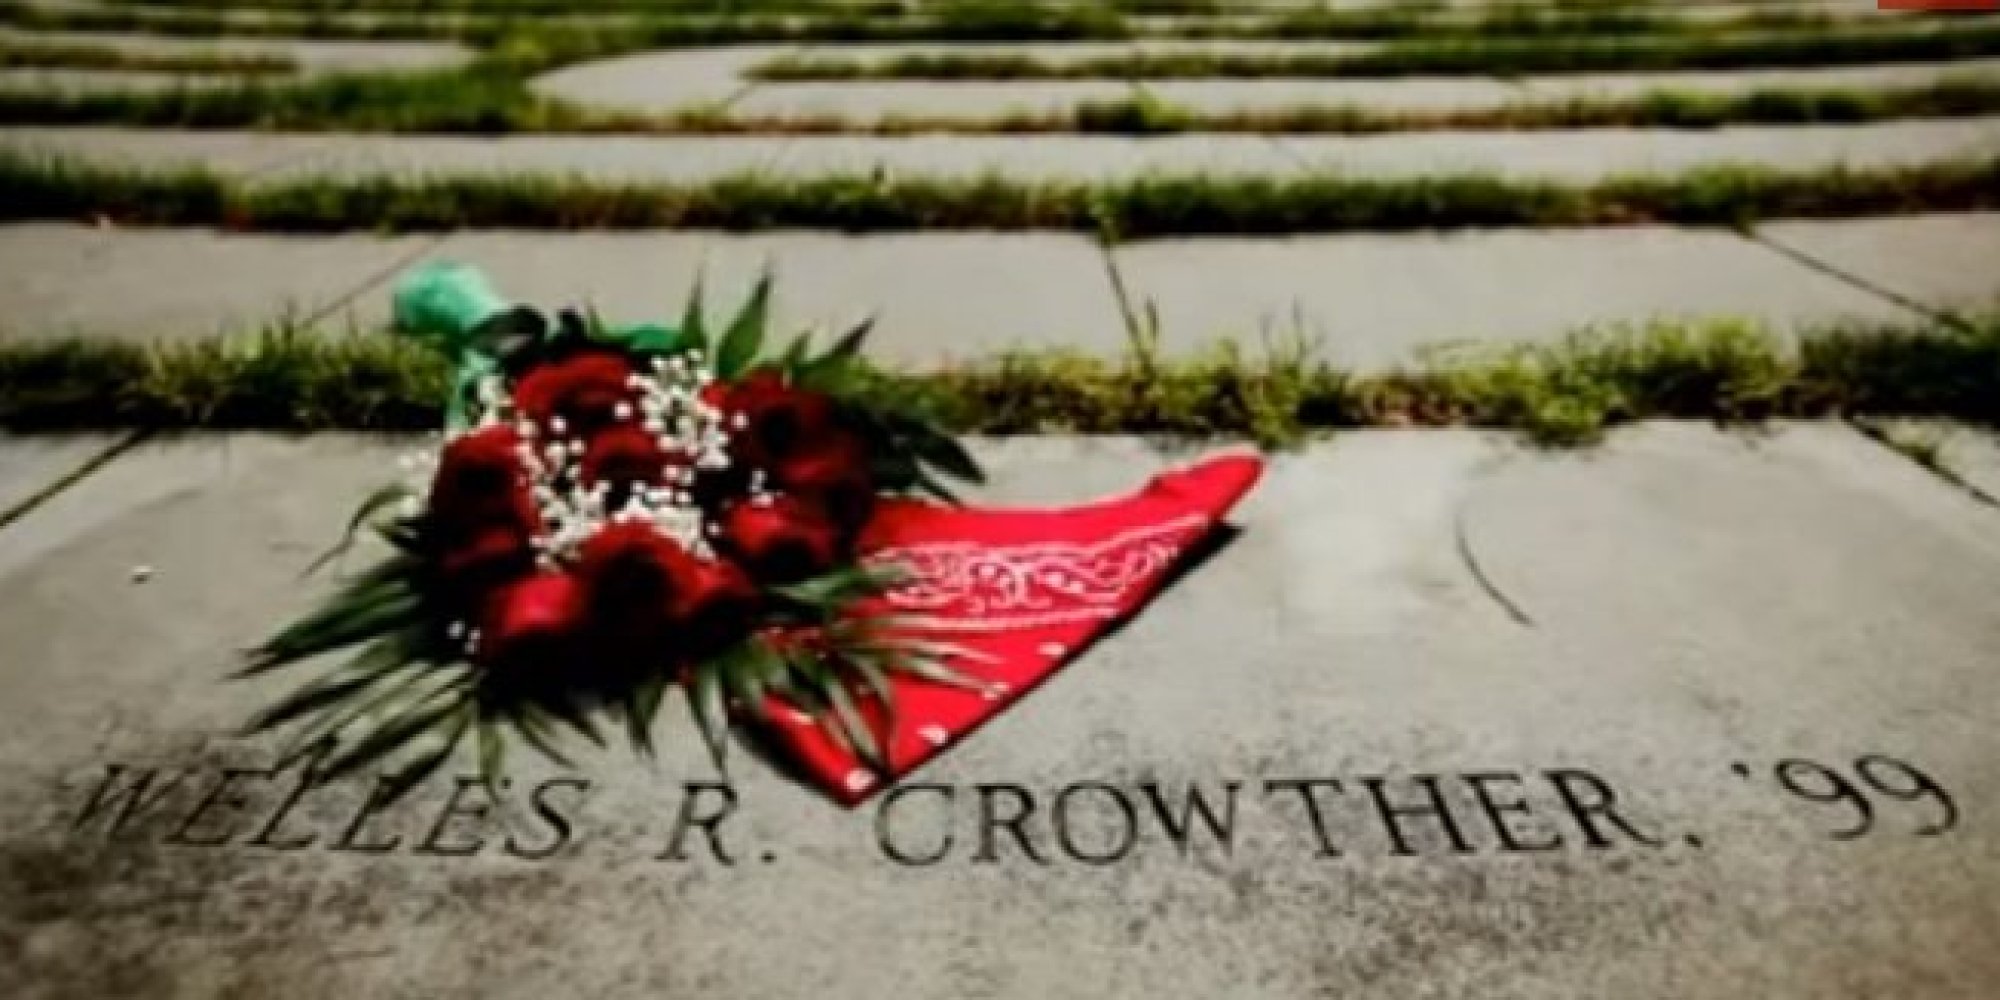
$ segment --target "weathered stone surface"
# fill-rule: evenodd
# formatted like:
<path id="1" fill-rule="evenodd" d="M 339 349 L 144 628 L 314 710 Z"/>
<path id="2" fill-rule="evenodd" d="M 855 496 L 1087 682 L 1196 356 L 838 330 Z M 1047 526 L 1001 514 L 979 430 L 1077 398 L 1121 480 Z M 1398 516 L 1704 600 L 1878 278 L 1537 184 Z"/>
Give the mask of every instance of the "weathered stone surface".
<path id="1" fill-rule="evenodd" d="M 51 68 L 11 68 L 0 70 L 0 91 L 9 92 L 76 94 L 115 92 L 155 92 L 217 88 L 240 85 L 240 78 L 218 75 L 203 75 L 164 72 Z"/>
<path id="2" fill-rule="evenodd" d="M 151 169 L 204 169 L 233 178 L 250 178 L 276 168 L 299 165 L 322 155 L 327 145 L 323 137 L 274 135 L 269 133 L 210 131 L 189 132 L 107 127 L 8 127 L 0 130 L 0 149 L 35 157 L 51 157 L 109 166 Z"/>
<path id="3" fill-rule="evenodd" d="M 1446 173 L 1487 173 L 1586 180 L 1631 173 L 1673 173 L 1706 166 L 1743 165 L 1798 171 L 1841 165 L 1864 168 L 1916 164 L 1963 157 L 1984 157 L 2000 152 L 2000 117 L 1886 122 L 1858 127 L 1832 126 L 1734 127 L 1703 131 L 1611 129 L 1564 132 L 1432 133 L 1365 136 L 1288 136 L 1276 140 L 1312 168 L 1360 176 L 1410 176 Z"/>
<path id="4" fill-rule="evenodd" d="M 1869 418 L 1865 424 L 1886 446 L 1896 450 L 1985 501 L 2000 504 L 2000 435 L 1991 428 L 1932 418 Z"/>
<path id="5" fill-rule="evenodd" d="M 0 226 L 0 269 L 9 276 L 0 293 L 5 319 L 0 321 L 0 339 L 77 335 L 120 339 L 197 338 L 254 330 L 277 321 L 338 320 L 339 307 L 363 289 L 396 273 L 436 240 L 432 237 L 338 237 L 225 235 L 204 230 L 125 230 L 31 223 Z"/>
<path id="6" fill-rule="evenodd" d="M 388 71 L 408 71 L 444 68 L 467 62 L 472 55 L 464 46 L 448 42 L 387 40 L 369 41 L 266 37 L 244 38 L 180 38 L 158 35 L 99 32 L 45 32 L 0 28 L 0 41 L 63 46 L 77 45 L 151 54 L 184 54 L 277 55 L 290 59 L 305 73 Z"/>
<path id="7" fill-rule="evenodd" d="M 769 83 L 758 85 L 729 106 L 731 114 L 747 118 L 807 119 L 830 118 L 864 122 L 900 116 L 907 118 L 998 118 L 1013 114 L 1061 114 L 1084 102 L 1117 100 L 1131 97 L 1131 87 L 1123 82 L 1099 80 L 998 82 L 969 80 Z"/>
<path id="8" fill-rule="evenodd" d="M 1989 309 L 2000 304 L 2000 212 L 1901 216 L 1837 223 L 1818 221 L 1775 222 L 1757 227 L 1762 237 L 1856 279 L 1935 309 Z"/>
<path id="9" fill-rule="evenodd" d="M 0 519 L 22 514 L 30 501 L 59 487 L 62 482 L 114 447 L 122 436 L 117 434 L 22 435 L 0 432 Z"/>
<path id="10" fill-rule="evenodd" d="M 798 50 L 797 46 L 758 46 L 746 45 L 641 53 L 566 67 L 535 79 L 533 88 L 548 95 L 607 109 L 644 112 L 669 111 L 692 107 L 726 105 L 752 85 L 742 75 L 748 68 Z"/>
<path id="11" fill-rule="evenodd" d="M 881 174 L 892 176 L 1000 177 L 1023 183 L 1045 180 L 1120 182 L 1151 175 L 1226 175 L 1283 176 L 1299 172 L 1299 161 L 1275 138 L 1251 134 L 1221 135 L 1199 134 L 1132 139 L 1106 136 L 1043 136 L 1024 147 L 1022 137 L 937 135 L 885 138 L 834 136 L 802 136 L 789 141 L 772 169 L 787 176 Z"/>
<path id="12" fill-rule="evenodd" d="M 1525 99 L 1518 82 L 1482 77 L 1410 77 L 1389 79 L 1194 79 L 1145 81 L 1145 91 L 1166 104 L 1207 114 L 1264 111 L 1304 106 L 1353 106 L 1366 110 L 1450 110 L 1497 107 Z"/>
<path id="13" fill-rule="evenodd" d="M 2000 515 L 1842 428 L 1804 426 L 1744 437 L 1660 424 L 1620 433 L 1598 452 L 1546 455 L 1471 433 L 1365 433 L 1283 457 L 1236 518 L 1245 531 L 1127 627 L 915 777 L 922 791 L 847 812 L 740 755 L 733 768 L 741 806 L 717 827 L 729 866 L 694 827 L 679 860 L 662 860 L 683 807 L 705 816 L 721 795 L 683 785 L 712 778 L 690 726 L 672 718 L 653 767 L 618 752 L 581 754 L 583 785 L 542 785 L 546 769 L 518 764 L 508 823 L 456 820 L 425 850 L 448 789 L 444 783 L 347 834 L 362 790 L 343 786 L 306 796 L 256 845 L 290 783 L 240 774 L 228 802 L 181 826 L 225 766 L 259 767 L 270 746 L 224 736 L 277 686 L 219 681 L 236 651 L 312 596 L 296 574 L 388 467 L 393 447 L 349 439 L 200 441 L 132 454 L 0 534 L 0 756 L 0 959 L 20 997 L 399 996 L 1206 996 L 1980 998 L 1999 974 L 1989 932 L 2000 911 L 2000 837 L 1983 817 L 2000 788 L 1992 652 L 2000 642 Z M 1135 483 L 1166 460 L 1130 440 L 1010 442 L 987 448 L 1001 497 L 1064 502 Z M 1905 759 L 1947 788 L 1961 815 L 1951 830 L 1936 799 L 1869 790 L 1871 829 L 1842 841 L 1855 809 L 1814 800 L 1824 773 L 1793 765 L 1794 795 L 1772 775 L 1779 760 L 1819 760 L 1852 782 L 1870 753 Z M 76 826 L 107 767 L 197 769 L 111 834 L 113 801 Z M 1193 782 L 1217 807 L 1239 781 L 1230 849 L 1193 820 L 1185 852 L 1168 835 L 1142 786 L 1178 802 Z M 980 797 L 1035 804 L 1019 842 L 1002 829 L 982 861 Z M 1402 817 L 1403 855 L 1379 806 L 1424 802 L 1433 775 L 1465 848 L 1431 815 Z M 1339 779 L 1317 790 L 1330 857 L 1289 779 Z M 1103 865 L 1082 861 L 1122 839 L 1116 794 L 1134 803 L 1132 847 Z M 1525 811 L 1482 811 L 1477 789 Z M 1903 773 L 1877 761 L 1868 770 L 1892 788 Z"/>
<path id="14" fill-rule="evenodd" d="M 1710 317 L 1741 317 L 1782 329 L 1845 318 L 1910 320 L 1902 308 L 1717 229 L 1640 228 L 1347 235 L 1277 239 L 1189 239 L 1123 244 L 1111 252 L 1135 300 L 1150 302 L 1159 310 L 1166 345 L 1180 350 L 1220 336 L 1303 338 L 1339 364 L 1372 370 L 1409 363 L 1421 348 L 1456 343 L 1494 344 L 1547 340 L 1580 326 Z"/>
<path id="15" fill-rule="evenodd" d="M 981 359 L 1011 348 L 1060 347 L 1114 357 L 1128 349 L 1125 327 L 1098 246 L 1071 234 L 934 232 L 853 236 L 813 232 L 468 232 L 442 237 L 282 237 L 26 224 L 0 227 L 0 262 L 11 279 L 0 291 L 7 337 L 76 333 L 129 338 L 206 336 L 290 316 L 367 329 L 387 322 L 390 278 L 425 255 L 463 260 L 487 268 L 507 295 L 548 308 L 591 303 L 621 322 L 671 318 L 701 271 L 717 309 L 737 302 L 766 265 L 777 275 L 776 319 L 782 328 L 878 318 L 873 347 L 885 361 L 920 366 Z M 1465 341 L 1503 343 L 1553 340 L 1582 325 L 1736 316 L 1780 329 L 1847 319 L 1914 321 L 1920 317 L 1892 300 L 1719 229 L 1626 228 L 1159 240 L 1120 245 L 1111 251 L 1137 304 L 1157 307 L 1166 350 L 1185 354 L 1226 338 L 1304 335 L 1322 354 L 1343 365 L 1370 370 L 1412 362 L 1422 348 Z M 1854 269 L 1891 291 L 1941 306 L 1972 306 L 2000 295 L 2000 279 L 1978 265 L 1982 221 L 1937 217 L 1901 223 L 1871 220 L 1777 227 L 1779 241 L 1803 232 L 1825 247 L 1871 247 Z"/>
<path id="16" fill-rule="evenodd" d="M 578 178 L 611 183 L 696 183 L 768 170 L 787 140 L 774 136 L 662 137 L 523 135 L 496 137 L 360 135 L 283 136 L 297 157 L 280 167 L 258 174 L 258 180 L 280 182 L 317 178 L 349 179 L 373 177 L 478 176 L 532 175 L 547 178 Z"/>
<path id="17" fill-rule="evenodd" d="M 697 275 L 702 275 L 708 303 L 718 317 L 737 306 L 767 267 L 776 278 L 772 316 L 778 330 L 790 332 L 812 326 L 842 329 L 872 315 L 876 321 L 869 343 L 873 357 L 925 366 L 981 358 L 1011 347 L 1087 346 L 1113 341 L 1122 327 L 1100 253 L 1088 238 L 1063 234 L 927 233 L 875 237 L 777 231 L 757 234 L 691 233 L 571 234 L 555 240 L 531 233 L 466 233 L 452 236 L 432 254 L 483 267 L 509 296 L 547 307 L 592 304 L 608 317 L 623 322 L 675 320 Z M 387 289 L 380 288 L 356 305 L 362 317 L 387 316 Z"/>
<path id="18" fill-rule="evenodd" d="M 1730 94 L 1765 88 L 1794 88 L 1861 89 L 1913 86 L 1948 78 L 1989 78 L 2000 71 L 2000 59 L 1971 59 L 1941 62 L 1913 62 L 1893 64 L 1611 74 L 1583 74 L 1522 77 L 1520 81 L 1527 97 L 1538 100 L 1592 97 L 1630 96 L 1663 91 L 1697 94 Z"/>
<path id="19" fill-rule="evenodd" d="M 527 174 L 619 181 L 696 182 L 757 171 L 792 177 L 882 169 L 897 174 L 964 176 L 997 172 L 1017 178 L 1129 179 L 1150 174 L 1236 173 L 1283 176 L 1314 169 L 1364 177 L 1399 177 L 1467 172 L 1585 180 L 1628 174 L 1736 164 L 1800 170 L 1842 164 L 1866 168 L 2000 154 L 2000 118 L 1980 118 L 1897 121 L 1858 126 L 1745 127 L 1700 131 L 1622 130 L 1426 133 L 1343 136 L 1181 135 L 1133 138 L 1095 135 L 961 136 L 583 136 L 521 135 L 505 137 L 180 133 L 109 129 L 9 129 L 0 133 L 0 147 L 67 153 L 89 161 L 145 164 L 157 156 L 262 180 L 334 177 Z"/>

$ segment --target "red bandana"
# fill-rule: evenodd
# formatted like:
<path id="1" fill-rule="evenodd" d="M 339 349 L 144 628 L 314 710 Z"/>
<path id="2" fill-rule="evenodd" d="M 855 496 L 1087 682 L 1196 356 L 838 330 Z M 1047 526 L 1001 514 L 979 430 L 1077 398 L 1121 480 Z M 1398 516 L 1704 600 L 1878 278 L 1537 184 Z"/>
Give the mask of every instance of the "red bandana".
<path id="1" fill-rule="evenodd" d="M 901 564 L 914 579 L 887 596 L 888 611 L 907 624 L 898 633 L 917 640 L 949 644 L 958 650 L 946 661 L 953 670 L 987 685 L 983 692 L 901 676 L 891 678 L 897 708 L 895 726 L 884 747 L 892 777 L 903 775 L 1005 708 L 1070 660 L 1112 625 L 1135 614 L 1184 556 L 1256 482 L 1263 465 L 1255 456 L 1231 454 L 1156 476 L 1134 495 L 1068 508 L 1036 509 L 960 509 L 917 500 L 884 501 L 861 541 L 869 561 Z M 776 704 L 774 735 L 835 798 L 852 806 L 879 788 L 883 781 L 804 714 Z"/>

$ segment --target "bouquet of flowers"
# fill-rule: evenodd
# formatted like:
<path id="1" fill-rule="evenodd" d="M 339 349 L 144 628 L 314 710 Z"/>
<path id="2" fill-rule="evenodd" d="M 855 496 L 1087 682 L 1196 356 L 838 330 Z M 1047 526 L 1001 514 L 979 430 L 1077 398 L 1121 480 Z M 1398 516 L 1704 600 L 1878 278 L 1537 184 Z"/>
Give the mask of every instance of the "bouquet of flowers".
<path id="1" fill-rule="evenodd" d="M 253 649 L 245 673 L 256 675 L 346 649 L 350 654 L 255 717 L 250 730 L 294 729 L 282 766 L 309 760 L 318 781 L 376 767 L 399 795 L 470 745 L 490 782 L 517 742 L 563 762 L 556 735 L 570 729 L 600 743 L 603 726 L 619 723 L 645 751 L 667 688 L 681 686 L 719 766 L 734 713 L 766 723 L 835 794 L 850 801 L 916 763 L 1060 663 L 1108 621 L 1133 609 L 1180 551 L 1248 487 L 1256 467 L 1228 466 L 1203 482 L 1165 478 L 1105 521 L 1105 504 L 1070 512 L 983 516 L 954 506 L 947 480 L 980 481 L 981 471 L 965 450 L 908 401 L 874 391 L 860 362 L 866 323 L 817 350 L 808 335 L 767 351 L 768 276 L 725 326 L 709 331 L 698 286 L 678 326 L 614 326 L 571 311 L 555 318 L 506 303 L 470 267 L 439 263 L 409 275 L 396 292 L 397 328 L 447 354 L 454 366 L 442 450 L 405 459 L 413 481 L 390 485 L 362 504 L 338 553 L 367 525 L 390 545 L 387 558 L 344 582 L 328 602 Z M 925 719 L 899 727 L 899 704 L 915 699 Z"/>

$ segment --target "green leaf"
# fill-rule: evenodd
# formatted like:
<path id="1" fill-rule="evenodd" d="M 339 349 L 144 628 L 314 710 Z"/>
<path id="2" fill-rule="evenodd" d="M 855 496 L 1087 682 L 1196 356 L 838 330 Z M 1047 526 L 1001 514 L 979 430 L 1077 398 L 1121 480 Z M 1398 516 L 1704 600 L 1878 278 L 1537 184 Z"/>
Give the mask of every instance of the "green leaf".
<path id="1" fill-rule="evenodd" d="M 697 274 L 688 300 L 685 306 L 681 324 L 682 346 L 689 349 L 706 350 L 708 346 L 708 335 L 706 331 L 704 312 L 704 279 L 701 274 Z"/>
<path id="2" fill-rule="evenodd" d="M 381 487 L 364 499 L 351 518 L 338 542 L 310 564 L 301 575 L 309 576 L 328 563 L 341 556 L 351 549 L 360 528 L 383 509 L 412 495 L 412 491 L 406 484 L 394 483 Z"/>
<path id="3" fill-rule="evenodd" d="M 777 363 L 778 368 L 797 382 L 810 356 L 812 333 L 807 331 L 794 338 L 786 348 Z"/>
<path id="4" fill-rule="evenodd" d="M 893 688 L 886 673 L 880 663 L 864 658 L 844 658 L 842 662 L 858 674 L 881 707 L 885 718 L 885 732 L 892 735 L 896 729 L 897 707 Z"/>
<path id="5" fill-rule="evenodd" d="M 512 708 L 506 717 L 516 730 L 528 744 L 548 759 L 564 767 L 573 767 L 570 759 L 556 747 L 553 733 L 548 729 L 548 724 L 542 717 L 542 710 L 531 703 L 522 703 Z"/>
<path id="6" fill-rule="evenodd" d="M 826 381 L 835 377 L 858 356 L 875 323 L 874 317 L 868 317 L 849 330 L 825 352 L 809 362 L 800 374 L 801 381 L 821 389 L 829 388 Z"/>
<path id="7" fill-rule="evenodd" d="M 800 603 L 816 606 L 831 606 L 859 597 L 873 595 L 893 586 L 904 578 L 905 572 L 900 566 L 858 564 L 794 584 L 772 587 L 772 591 Z"/>
<path id="8" fill-rule="evenodd" d="M 288 627 L 251 653 L 250 662 L 236 676 L 251 676 L 337 648 L 421 622 L 424 601 L 409 580 L 389 580 L 367 586 L 351 588 L 335 596 L 324 607 Z"/>
<path id="9" fill-rule="evenodd" d="M 637 353 L 656 354 L 671 353 L 683 346 L 681 335 L 673 329 L 655 324 L 642 324 L 622 329 L 619 333 L 625 347 Z"/>
<path id="10" fill-rule="evenodd" d="M 396 801 L 434 773 L 448 759 L 463 739 L 475 716 L 475 710 L 468 701 L 458 708 L 448 730 L 428 728 L 418 734 L 418 738 L 427 738 L 431 744 L 410 762 L 393 772 L 385 781 L 380 801 L 385 805 Z"/>
<path id="11" fill-rule="evenodd" d="M 988 690 L 988 685 L 946 666 L 940 661 L 929 657 L 917 655 L 894 656 L 885 662 L 891 672 L 911 675 L 925 680 L 971 691 L 983 693 Z"/>
<path id="12" fill-rule="evenodd" d="M 716 376 L 722 379 L 733 379 L 745 373 L 757 357 L 763 343 L 773 276 L 767 269 L 759 278 L 749 297 L 731 323 L 717 350 L 713 363 Z"/>
<path id="13" fill-rule="evenodd" d="M 497 723 L 490 715 L 480 713 L 476 722 L 476 731 L 479 771 L 482 783 L 493 798 L 498 802 L 500 783 L 504 776 L 505 741 Z"/>
<path id="14" fill-rule="evenodd" d="M 721 679 L 728 695 L 757 719 L 768 719 L 769 714 L 766 703 L 772 676 L 783 671 L 783 665 L 776 653 L 762 642 L 753 641 L 745 645 L 741 655 L 727 658 L 719 663 Z"/>
<path id="15" fill-rule="evenodd" d="M 378 714 L 413 690 L 420 692 L 411 700 L 421 701 L 451 687 L 463 677 L 435 664 L 413 663 L 414 669 L 403 671 L 400 677 L 387 686 L 371 691 L 367 697 L 354 699 L 344 708 L 324 714 L 311 725 L 296 734 L 281 755 L 276 769 L 283 770 L 328 743 L 339 745 L 341 732 L 367 717 Z"/>
<path id="16" fill-rule="evenodd" d="M 828 671 L 820 677 L 827 699 L 832 706 L 834 717 L 847 734 L 863 761 L 879 771 L 886 765 L 880 745 L 875 734 L 857 708 L 843 680 Z"/>
<path id="17" fill-rule="evenodd" d="M 363 696 L 378 683 L 394 676 L 398 670 L 413 667 L 416 662 L 409 638 L 409 631 L 384 636 L 364 648 L 340 668 L 296 689 L 252 718 L 242 731 L 242 735 L 247 736 L 277 728 L 297 719 L 334 706 L 348 699 Z"/>
<path id="18" fill-rule="evenodd" d="M 651 757 L 655 751 L 651 731 L 668 682 L 665 673 L 652 673 L 634 686 L 623 701 L 628 729 L 634 746 L 645 756 Z"/>
<path id="19" fill-rule="evenodd" d="M 985 482 L 985 474 L 967 450 L 955 438 L 937 431 L 927 425 L 918 424 L 913 430 L 910 441 L 918 457 L 923 461 L 952 477 L 977 484 Z"/>
<path id="20" fill-rule="evenodd" d="M 588 710 L 575 704 L 566 697 L 559 695 L 541 700 L 537 703 L 550 714 L 566 723 L 594 744 L 601 748 L 605 745 L 604 739 L 590 715 Z"/>
<path id="21" fill-rule="evenodd" d="M 697 725 L 719 772 L 726 775 L 726 754 L 729 724 L 719 675 L 722 668 L 716 660 L 695 665 L 688 691 L 689 704 Z"/>
<path id="22" fill-rule="evenodd" d="M 418 697 L 385 716 L 363 735 L 342 742 L 324 764 L 313 772 L 312 779 L 315 784 L 327 783 L 386 757 L 424 734 L 437 732 L 440 725 L 450 722 L 456 726 L 439 756 L 447 754 L 463 734 L 472 707 L 463 683 L 453 683 Z"/>

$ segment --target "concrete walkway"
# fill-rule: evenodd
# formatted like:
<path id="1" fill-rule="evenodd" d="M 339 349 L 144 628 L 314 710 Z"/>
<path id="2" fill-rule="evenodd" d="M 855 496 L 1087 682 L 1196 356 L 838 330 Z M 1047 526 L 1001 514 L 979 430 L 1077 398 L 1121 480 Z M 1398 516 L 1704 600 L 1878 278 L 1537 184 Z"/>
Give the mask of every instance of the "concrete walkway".
<path id="1" fill-rule="evenodd" d="M 169 38 L 132 34 L 72 32 L 36 32 L 0 27 L 0 44 L 17 43 L 56 46 L 81 46 L 160 55 L 218 54 L 241 57 L 270 56 L 290 60 L 294 72 L 257 74 L 254 79 L 257 83 L 274 84 L 332 74 L 402 72 L 443 69 L 465 64 L 473 54 L 456 43 L 409 41 L 349 41 L 272 38 Z M 0 68 L 0 91 L 37 93 L 47 92 L 80 93 L 148 91 L 236 87 L 253 78 L 226 72 L 186 72 L 43 68 Z"/>
<path id="2" fill-rule="evenodd" d="M 808 136 L 625 137 L 621 136 L 517 136 L 500 138 L 161 131 L 87 128 L 11 128 L 0 130 L 0 149 L 151 169 L 201 167 L 231 177 L 277 182 L 323 177 L 343 179 L 453 175 L 549 175 L 617 182 L 693 183 L 752 172 L 780 178 L 885 173 L 895 176 L 963 177 L 996 174 L 1017 180 L 1122 180 L 1148 175 L 1233 174 L 1300 176 L 1325 170 L 1356 177 L 1410 177 L 1469 172 L 1583 182 L 1637 172 L 1667 172 L 1728 164 L 1802 170 L 1833 166 L 1884 167 L 2000 155 L 2000 116 L 1891 122 L 1864 126 L 1741 127 L 1705 131 L 1605 130 L 1296 137 L 1193 135 L 1140 138 L 1059 135 L 866 137 Z"/>
<path id="3" fill-rule="evenodd" d="M 1841 425 L 1789 425 L 1754 435 L 1654 423 L 1581 454 L 1534 452 L 1495 434 L 1362 431 L 1277 459 L 1233 520 L 1243 532 L 1127 625 L 910 779 L 919 791 L 845 811 L 744 753 L 733 758 L 736 809 L 671 850 L 676 817 L 713 816 L 722 794 L 684 786 L 716 778 L 675 692 L 661 717 L 656 762 L 575 743 L 577 772 L 513 754 L 504 805 L 487 815 L 441 776 L 409 801 L 369 814 L 358 781 L 288 800 L 292 779 L 265 773 L 275 742 L 228 735 L 287 682 L 224 682 L 240 651 L 316 598 L 329 579 L 298 577 L 406 445 L 358 438 L 213 437 L 143 447 L 87 476 L 0 536 L 0 922 L 14 995 L 26 998 L 268 996 L 925 996 L 1096 998 L 1241 995 L 1442 996 L 1970 1000 L 2000 978 L 1991 933 L 2000 839 L 1982 809 L 1999 796 L 2000 513 Z M 980 500 L 1063 504 L 1129 489 L 1177 458 L 1128 439 L 982 443 L 995 483 Z M 1865 826 L 1790 759 L 1880 780 Z M 1198 789 L 1230 831 L 1226 840 L 1148 801 L 1147 784 L 1174 803 Z M 118 823 L 119 793 L 151 769 L 147 798 Z M 1020 823 L 988 832 L 981 808 Z"/>
<path id="4" fill-rule="evenodd" d="M 1279 110 L 1304 106 L 1359 107 L 1387 110 L 1468 110 L 1658 92 L 1699 95 L 1732 94 L 1763 88 L 1859 90 L 1917 85 L 1952 76 L 1991 77 L 2000 73 L 2000 59 L 1830 67 L 1632 74 L 1581 74 L 1508 78 L 1471 75 L 1369 79 L 1148 80 L 1137 86 L 1116 80 L 936 80 L 758 81 L 748 75 L 755 67 L 785 56 L 823 54 L 869 62 L 909 53 L 1014 53 L 1061 63 L 1129 51 L 1285 51 L 1367 47 L 1362 43 L 1334 43 L 1142 41 L 1133 43 L 873 44 L 802 46 L 745 45 L 642 53 L 563 68 L 536 79 L 535 88 L 551 96 L 610 110 L 663 113 L 699 107 L 749 119 L 836 119 L 864 123 L 892 117 L 991 119 L 1013 114 L 1062 113 L 1082 103 L 1133 97 L 1141 90 L 1168 104 L 1208 113 Z"/>
<path id="5" fill-rule="evenodd" d="M 780 327 L 839 325 L 876 314 L 875 353 L 887 361 L 919 367 L 984 358 L 1013 347 L 1065 348 L 1110 357 L 1125 351 L 1125 330 L 1107 267 L 1116 267 L 1136 301 L 1158 308 L 1167 349 L 1186 354 L 1222 338 L 1300 340 L 1339 364 L 1373 370 L 1411 362 L 1425 346 L 1550 341 L 1577 327 L 1657 319 L 1744 318 L 1784 329 L 1843 320 L 1920 321 L 1926 311 L 2000 306 L 2000 216 L 1975 214 L 1771 224 L 1756 242 L 1725 231 L 1655 227 L 1138 242 L 1104 252 L 1086 238 L 1064 234 L 921 233 L 871 236 L 784 232 L 461 233 L 440 237 L 297 237 L 29 224 L 0 227 L 0 313 L 6 338 L 74 334 L 122 338 L 201 337 L 253 328 L 283 316 L 333 329 L 374 328 L 387 321 L 389 279 L 421 259 L 450 258 L 479 264 L 513 297 L 550 308 L 590 303 L 617 321 L 672 318 L 699 272 L 719 304 L 737 300 L 767 264 L 780 276 L 774 312 Z"/>

